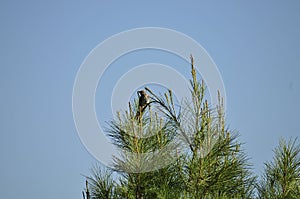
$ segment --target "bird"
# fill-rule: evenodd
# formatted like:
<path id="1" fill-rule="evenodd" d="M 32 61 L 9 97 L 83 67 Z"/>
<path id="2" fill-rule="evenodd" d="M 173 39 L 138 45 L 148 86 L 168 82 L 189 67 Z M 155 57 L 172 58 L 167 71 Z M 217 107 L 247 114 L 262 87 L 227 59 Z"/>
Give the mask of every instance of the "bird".
<path id="1" fill-rule="evenodd" d="M 138 105 L 138 109 L 136 115 L 136 119 L 140 119 L 140 117 L 143 113 L 145 109 L 150 103 L 150 97 L 144 90 L 141 90 L 137 91 L 137 93 L 139 98 Z"/>

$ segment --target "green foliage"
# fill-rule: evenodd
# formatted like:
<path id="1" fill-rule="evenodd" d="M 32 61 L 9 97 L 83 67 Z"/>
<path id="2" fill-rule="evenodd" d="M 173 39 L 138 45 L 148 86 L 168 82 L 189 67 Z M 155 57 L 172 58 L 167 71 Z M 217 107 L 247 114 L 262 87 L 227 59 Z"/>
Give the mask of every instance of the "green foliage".
<path id="1" fill-rule="evenodd" d="M 296 198 L 299 194 L 299 147 L 294 147 L 294 142 L 286 145 L 282 142 L 276 152 L 274 163 L 266 163 L 266 176 L 258 187 L 256 183 L 256 177 L 252 174 L 251 167 L 245 154 L 241 149 L 241 143 L 237 141 L 238 134 L 226 128 L 223 100 L 219 94 L 219 104 L 213 108 L 205 98 L 205 82 L 197 80 L 193 57 L 191 57 L 191 71 L 190 90 L 191 96 L 179 105 L 175 105 L 173 93 L 170 89 L 166 93 L 157 95 L 149 89 L 145 88 L 151 98 L 150 104 L 138 120 L 135 116 L 139 108 L 137 101 L 129 104 L 129 110 L 118 114 L 118 119 L 111 121 L 107 130 L 109 136 L 114 144 L 123 150 L 121 156 L 114 158 L 114 169 L 103 172 L 100 168 L 94 168 L 89 180 L 92 198 L 98 199 L 103 198 L 119 198 L 136 199 L 159 198 L 163 199 L 174 198 L 214 199 L 255 198 L 255 191 L 258 190 L 260 198 Z M 117 176 L 118 180 L 113 180 L 112 173 Z"/>
<path id="2" fill-rule="evenodd" d="M 117 186 L 116 185 L 115 181 L 111 178 L 112 172 L 108 170 L 103 171 L 100 166 L 95 166 L 91 171 L 93 177 L 87 177 L 88 180 L 90 184 L 91 194 L 93 196 L 92 198 L 102 199 L 113 198 L 118 198 L 117 196 L 119 191 L 119 187 Z"/>
<path id="3" fill-rule="evenodd" d="M 266 199 L 276 198 L 281 199 L 298 199 L 300 195 L 300 145 L 296 145 L 296 140 L 289 140 L 287 143 L 285 140 L 281 139 L 278 147 L 274 151 L 275 155 L 273 161 L 265 163 L 265 173 L 258 188 L 259 194 L 259 198 Z"/>

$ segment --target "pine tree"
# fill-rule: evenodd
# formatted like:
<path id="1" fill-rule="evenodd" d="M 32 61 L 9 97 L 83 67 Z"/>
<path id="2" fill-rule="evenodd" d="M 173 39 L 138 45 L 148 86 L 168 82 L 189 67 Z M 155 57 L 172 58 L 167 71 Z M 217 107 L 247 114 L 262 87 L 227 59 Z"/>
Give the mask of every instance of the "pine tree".
<path id="1" fill-rule="evenodd" d="M 289 140 L 287 143 L 284 139 L 280 139 L 279 145 L 274 151 L 274 157 L 272 161 L 265 163 L 265 171 L 263 176 L 258 187 L 259 199 L 271 199 L 275 198 L 280 199 L 299 199 L 300 195 L 300 144 L 296 145 L 296 140 Z"/>
<path id="2" fill-rule="evenodd" d="M 253 198 L 254 187 L 256 178 L 251 174 L 251 168 L 246 156 L 241 149 L 241 143 L 237 141 L 238 134 L 226 128 L 223 101 L 219 94 L 219 104 L 213 108 L 205 97 L 205 82 L 197 79 L 193 58 L 191 57 L 192 78 L 190 82 L 191 88 L 191 97 L 179 105 L 174 103 L 174 97 L 171 89 L 163 94 L 155 94 L 149 88 L 145 88 L 151 99 L 149 105 L 138 120 L 135 116 L 138 110 L 138 102 L 129 103 L 128 111 L 118 114 L 118 119 L 111 121 L 107 131 L 113 143 L 123 151 L 120 157 L 114 159 L 114 172 L 120 176 L 118 180 L 112 180 L 111 173 L 103 173 L 100 168 L 89 178 L 92 198 L 130 198 L 134 199 L 159 198 L 239 198 Z"/>

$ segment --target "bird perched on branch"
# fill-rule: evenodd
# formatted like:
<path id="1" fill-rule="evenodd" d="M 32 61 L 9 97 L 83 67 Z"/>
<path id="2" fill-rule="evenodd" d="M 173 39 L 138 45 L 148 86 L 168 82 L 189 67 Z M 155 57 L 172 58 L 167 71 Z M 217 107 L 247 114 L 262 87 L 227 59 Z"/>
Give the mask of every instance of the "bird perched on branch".
<path id="1" fill-rule="evenodd" d="M 146 108 L 150 103 L 150 98 L 148 94 L 143 90 L 139 90 L 141 91 L 137 91 L 137 92 L 139 99 L 138 109 L 136 115 L 136 119 L 140 119 L 143 113 Z"/>

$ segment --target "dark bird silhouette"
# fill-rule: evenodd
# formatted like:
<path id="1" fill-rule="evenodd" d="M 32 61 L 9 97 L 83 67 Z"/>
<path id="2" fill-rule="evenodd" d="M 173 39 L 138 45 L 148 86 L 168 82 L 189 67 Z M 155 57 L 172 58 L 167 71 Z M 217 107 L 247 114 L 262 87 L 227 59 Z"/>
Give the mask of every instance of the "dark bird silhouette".
<path id="1" fill-rule="evenodd" d="M 139 100 L 138 109 L 136 115 L 136 119 L 140 119 L 143 113 L 146 108 L 150 103 L 150 98 L 148 94 L 143 90 L 139 90 L 141 91 L 137 91 L 138 97 L 139 95 Z"/>

